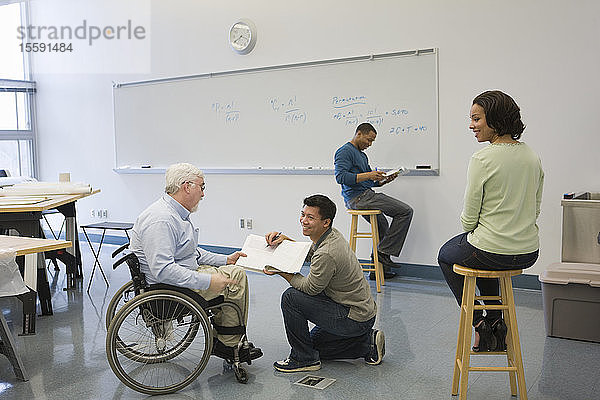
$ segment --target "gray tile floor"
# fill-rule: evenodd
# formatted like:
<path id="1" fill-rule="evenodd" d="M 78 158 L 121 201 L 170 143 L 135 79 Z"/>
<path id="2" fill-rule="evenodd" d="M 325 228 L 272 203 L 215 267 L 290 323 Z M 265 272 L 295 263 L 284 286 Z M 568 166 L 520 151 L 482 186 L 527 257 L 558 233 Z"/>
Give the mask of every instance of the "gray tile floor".
<path id="1" fill-rule="evenodd" d="M 388 282 L 381 293 L 376 294 L 374 282 L 371 288 L 379 306 L 378 326 L 386 333 L 386 356 L 381 366 L 368 366 L 362 360 L 325 362 L 316 375 L 337 379 L 334 384 L 322 391 L 291 384 L 306 374 L 284 374 L 273 371 L 272 361 L 287 357 L 289 350 L 285 336 L 279 305 L 280 295 L 288 285 L 283 279 L 249 272 L 251 304 L 248 328 L 250 340 L 263 349 L 264 356 L 247 368 L 250 376 L 248 385 L 237 384 L 232 372 L 223 372 L 221 361 L 213 357 L 197 380 L 179 393 L 163 397 L 175 399 L 232 399 L 241 398 L 264 399 L 362 399 L 375 397 L 385 399 L 450 399 L 451 378 L 458 322 L 458 308 L 444 283 L 398 278 Z M 86 279 L 83 288 L 74 292 L 64 292 L 65 281 L 63 272 L 49 278 L 52 282 L 54 315 L 37 318 L 37 335 L 26 337 L 16 336 L 21 329 L 20 301 L 9 298 L 0 298 L 0 307 L 13 332 L 30 379 L 27 383 L 16 380 L 7 359 L 0 356 L 0 399 L 138 399 L 146 397 L 129 389 L 120 383 L 109 368 L 105 353 L 105 328 L 104 313 L 112 295 L 128 278 L 125 267 L 112 272 L 109 253 L 116 247 L 107 245 L 102 252 L 102 262 L 111 285 L 107 291 L 100 276 L 95 276 L 89 296 L 86 292 L 92 256 L 83 246 Z M 523 351 L 529 399 L 598 399 L 600 388 L 600 344 L 545 337 L 544 318 L 540 291 L 515 290 L 517 313 Z M 469 383 L 469 399 L 511 399 L 507 373 L 471 373 Z M 481 365 L 506 362 L 502 357 L 478 357 Z"/>

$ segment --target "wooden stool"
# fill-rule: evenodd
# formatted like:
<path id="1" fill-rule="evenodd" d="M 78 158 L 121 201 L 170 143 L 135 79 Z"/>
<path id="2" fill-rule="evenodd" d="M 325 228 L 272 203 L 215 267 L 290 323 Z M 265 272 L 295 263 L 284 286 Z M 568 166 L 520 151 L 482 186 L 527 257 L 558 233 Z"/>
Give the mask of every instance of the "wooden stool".
<path id="1" fill-rule="evenodd" d="M 381 285 L 385 285 L 384 275 L 381 263 L 379 262 L 377 249 L 379 244 L 379 237 L 377 219 L 377 215 L 382 213 L 380 210 L 357 210 L 349 209 L 348 212 L 352 217 L 349 243 L 352 250 L 356 253 L 356 242 L 357 238 L 372 238 L 373 246 L 373 263 L 368 262 L 360 263 L 363 271 L 375 272 L 377 292 L 381 292 Z M 358 232 L 358 216 L 369 216 L 371 229 L 370 232 Z"/>
<path id="2" fill-rule="evenodd" d="M 517 396 L 517 380 L 521 399 L 527 399 L 527 393 L 515 309 L 511 276 L 522 274 L 522 270 L 512 270 L 496 271 L 471 269 L 454 263 L 453 269 L 455 273 L 465 276 L 460 315 L 460 319 L 452 386 L 452 395 L 458 395 L 460 386 L 460 400 L 466 399 L 468 380 L 468 372 L 473 371 L 483 372 L 498 371 L 508 371 L 512 396 Z M 481 352 L 474 352 L 471 348 L 471 340 L 473 317 L 473 310 L 504 310 L 504 319 L 508 329 L 506 340 L 507 351 Z M 507 367 L 470 367 L 470 355 L 507 355 Z M 476 277 L 485 278 L 498 278 L 500 285 L 500 296 L 475 296 Z M 500 300 L 502 304 L 498 305 L 474 305 L 475 300 Z"/>

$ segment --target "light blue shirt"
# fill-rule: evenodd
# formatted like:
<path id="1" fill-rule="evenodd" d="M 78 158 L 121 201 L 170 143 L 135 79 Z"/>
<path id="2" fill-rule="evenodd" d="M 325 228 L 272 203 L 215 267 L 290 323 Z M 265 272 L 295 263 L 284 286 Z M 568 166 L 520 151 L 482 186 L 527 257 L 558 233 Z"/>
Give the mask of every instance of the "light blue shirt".
<path id="1" fill-rule="evenodd" d="M 210 274 L 196 272 L 199 265 L 207 265 L 220 266 L 226 264 L 227 256 L 206 251 L 198 247 L 198 228 L 195 228 L 189 218 L 190 212 L 167 193 L 161 198 L 144 210 L 137 219 L 131 232 L 130 250 L 139 258 L 141 272 L 145 274 L 146 279 L 149 284 L 162 283 L 200 290 L 207 290 L 210 284 Z"/>

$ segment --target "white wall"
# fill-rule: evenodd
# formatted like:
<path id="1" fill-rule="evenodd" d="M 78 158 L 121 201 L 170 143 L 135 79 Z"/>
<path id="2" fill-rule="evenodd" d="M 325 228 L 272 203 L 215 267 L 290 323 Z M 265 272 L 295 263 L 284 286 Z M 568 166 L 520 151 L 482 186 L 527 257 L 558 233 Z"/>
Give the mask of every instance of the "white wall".
<path id="1" fill-rule="evenodd" d="M 560 0 L 458 1 L 437 0 L 375 1 L 336 1 L 274 2 L 265 0 L 216 2 L 191 0 L 151 1 L 151 74 L 76 73 L 71 59 L 35 57 L 34 64 L 38 86 L 39 159 L 42 180 L 56 180 L 59 172 L 71 171 L 72 180 L 89 182 L 103 192 L 78 203 L 80 223 L 90 222 L 90 208 L 108 208 L 111 220 L 134 220 L 138 213 L 161 194 L 164 178 L 159 175 L 118 175 L 112 171 L 114 161 L 111 82 L 200 73 L 431 47 L 439 47 L 439 71 L 441 158 L 441 177 L 405 177 L 385 187 L 383 191 L 414 206 L 415 217 L 400 261 L 435 266 L 438 248 L 451 236 L 460 232 L 459 219 L 469 156 L 480 147 L 468 130 L 468 114 L 472 98 L 486 89 L 500 89 L 512 95 L 520 106 L 527 127 L 523 139 L 540 154 L 547 175 L 540 221 L 541 257 L 529 273 L 540 273 L 547 264 L 560 260 L 561 232 L 561 193 L 582 190 L 600 191 L 599 164 L 600 135 L 595 131 L 600 124 L 598 105 L 600 58 L 600 2 L 578 0 L 566 2 Z M 332 197 L 339 209 L 335 224 L 345 234 L 349 229 L 349 218 L 345 213 L 338 186 L 332 176 L 241 176 L 209 175 L 206 196 L 194 220 L 201 228 L 201 243 L 240 247 L 247 232 L 237 228 L 240 216 L 254 219 L 254 233 L 261 234 L 268 230 L 282 230 L 300 239 L 297 217 L 304 195 L 320 192 Z M 257 46 L 250 55 L 238 56 L 228 47 L 227 35 L 230 25 L 242 16 L 254 20 L 259 30 Z M 32 3 L 32 24 L 41 25 L 55 24 L 67 17 L 77 17 L 70 8 L 57 7 L 54 1 L 37 1 Z M 98 0 L 86 2 L 89 13 L 119 18 L 120 8 Z M 125 66 L 132 61 L 126 53 L 106 49 L 85 57 L 112 58 Z M 211 151 L 209 142 L 191 162 L 201 165 L 203 152 Z M 317 143 L 308 142 L 296 151 L 309 152 Z M 40 74 L 58 67 L 63 73 Z M 369 256 L 365 246 L 360 255 Z"/>

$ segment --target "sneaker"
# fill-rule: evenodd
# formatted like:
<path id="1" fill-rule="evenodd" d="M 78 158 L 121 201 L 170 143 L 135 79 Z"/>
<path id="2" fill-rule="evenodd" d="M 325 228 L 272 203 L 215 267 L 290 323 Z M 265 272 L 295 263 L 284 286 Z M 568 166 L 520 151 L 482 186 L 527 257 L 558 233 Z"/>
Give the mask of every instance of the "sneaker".
<path id="1" fill-rule="evenodd" d="M 385 353 L 385 339 L 384 332 L 380 330 L 373 330 L 371 338 L 371 350 L 369 355 L 365 357 L 366 364 L 374 365 L 378 365 L 381 363 Z"/>
<path id="2" fill-rule="evenodd" d="M 307 362 L 301 363 L 297 361 L 290 358 L 279 361 L 275 361 L 273 365 L 275 370 L 289 373 L 294 372 L 311 371 L 315 371 L 321 369 L 321 364 L 320 360 L 315 361 L 311 362 Z"/>

